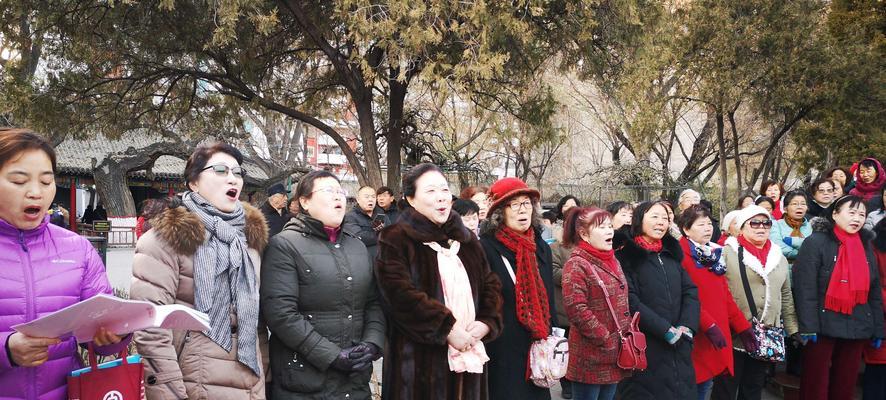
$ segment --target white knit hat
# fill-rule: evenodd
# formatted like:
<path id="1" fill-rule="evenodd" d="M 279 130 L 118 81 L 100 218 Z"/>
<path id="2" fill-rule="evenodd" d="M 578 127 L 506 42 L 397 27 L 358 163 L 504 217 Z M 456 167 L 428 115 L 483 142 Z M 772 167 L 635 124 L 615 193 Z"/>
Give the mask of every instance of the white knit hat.
<path id="1" fill-rule="evenodd" d="M 721 225 L 721 229 L 724 231 L 728 232 L 730 225 L 735 219 L 741 211 L 742 210 L 733 210 L 726 214 L 723 219 Z"/>
<path id="2" fill-rule="evenodd" d="M 758 205 L 753 205 L 737 211 L 739 212 L 735 218 L 736 225 L 740 230 L 745 222 L 758 215 L 765 215 L 771 220 L 772 218 L 769 212 L 764 208 Z"/>

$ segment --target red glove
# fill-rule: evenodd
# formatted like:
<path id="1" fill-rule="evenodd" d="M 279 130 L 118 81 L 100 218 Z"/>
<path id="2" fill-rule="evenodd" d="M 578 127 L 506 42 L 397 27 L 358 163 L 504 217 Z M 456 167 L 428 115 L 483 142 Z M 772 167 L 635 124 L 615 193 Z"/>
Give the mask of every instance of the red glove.
<path id="1" fill-rule="evenodd" d="M 746 330 L 739 333 L 739 336 L 745 349 L 749 353 L 756 353 L 759 349 L 759 344 L 756 339 L 752 331 L 752 327 Z"/>
<path id="2" fill-rule="evenodd" d="M 726 347 L 727 343 L 726 339 L 721 329 L 715 324 L 712 324 L 705 332 L 706 337 L 710 340 L 715 349 L 721 349 Z"/>

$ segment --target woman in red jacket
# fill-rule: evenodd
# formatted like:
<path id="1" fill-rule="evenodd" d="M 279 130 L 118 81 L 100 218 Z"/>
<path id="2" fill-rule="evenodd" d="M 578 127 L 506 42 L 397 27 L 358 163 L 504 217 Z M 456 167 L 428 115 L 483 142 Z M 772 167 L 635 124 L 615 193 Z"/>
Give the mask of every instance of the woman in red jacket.
<path id="1" fill-rule="evenodd" d="M 882 399 L 886 398 L 886 346 L 881 345 L 878 349 L 870 346 L 864 350 L 864 359 L 866 364 L 863 379 L 863 397 L 865 400 L 870 399 Z M 886 218 L 883 218 L 874 228 L 875 238 L 873 241 L 874 252 L 878 263 L 882 295 L 886 298 L 886 266 Z"/>
<path id="2" fill-rule="evenodd" d="M 746 349 L 755 349 L 757 345 L 752 333 L 750 323 L 746 320 L 734 301 L 730 293 L 725 276 L 726 268 L 721 256 L 722 247 L 711 242 L 713 227 L 710 211 L 705 207 L 694 205 L 685 210 L 678 219 L 680 229 L 683 234 L 680 243 L 685 255 L 681 264 L 697 287 L 701 309 L 699 329 L 703 335 L 696 335 L 692 352 L 692 357 L 698 389 L 698 399 L 704 399 L 712 387 L 713 378 L 726 373 L 734 376 L 733 365 L 732 336 L 730 332 L 737 333 Z"/>
<path id="3" fill-rule="evenodd" d="M 609 213 L 596 207 L 573 208 L 566 214 L 563 235 L 563 244 L 575 248 L 564 266 L 563 277 L 564 304 L 572 328 L 569 334 L 570 357 L 566 376 L 572 383 L 573 400 L 611 400 L 615 397 L 617 383 L 631 373 L 617 366 L 620 338 L 619 326 L 623 331 L 630 325 L 629 294 L 626 279 L 618 261 L 615 257 L 612 245 L 614 231 Z M 606 297 L 614 309 L 610 311 Z M 617 325 L 612 314 L 619 318 Z"/>

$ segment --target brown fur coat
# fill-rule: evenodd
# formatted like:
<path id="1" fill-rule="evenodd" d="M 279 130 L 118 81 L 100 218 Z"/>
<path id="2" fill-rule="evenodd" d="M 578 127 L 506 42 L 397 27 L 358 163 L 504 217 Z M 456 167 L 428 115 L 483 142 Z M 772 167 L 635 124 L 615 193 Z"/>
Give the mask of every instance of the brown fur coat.
<path id="1" fill-rule="evenodd" d="M 384 358 L 383 399 L 488 399 L 487 374 L 456 374 L 449 371 L 446 338 L 456 320 L 444 303 L 438 270 L 437 255 L 425 242 L 438 242 L 447 248 L 449 239 L 461 242 L 461 248 L 458 255 L 464 265 L 470 280 L 477 320 L 483 322 L 490 327 L 490 333 L 483 339 L 487 342 L 499 336 L 502 327 L 500 281 L 491 270 L 478 240 L 462 223 L 458 215 L 453 213 L 445 224 L 438 226 L 413 209 L 403 210 L 398 223 L 383 230 L 379 240 L 379 256 L 376 261 L 376 276 L 383 298 L 388 320 L 388 344 Z"/>

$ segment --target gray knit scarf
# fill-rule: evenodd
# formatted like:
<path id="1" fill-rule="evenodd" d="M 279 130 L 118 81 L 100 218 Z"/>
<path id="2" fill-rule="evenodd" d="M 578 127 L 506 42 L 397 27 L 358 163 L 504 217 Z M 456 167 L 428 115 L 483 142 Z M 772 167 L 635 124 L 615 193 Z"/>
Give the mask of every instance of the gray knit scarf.
<path id="1" fill-rule="evenodd" d="M 255 267 L 247 253 L 247 244 L 244 232 L 245 222 L 245 214 L 242 205 L 238 202 L 235 210 L 230 213 L 221 212 L 196 192 L 186 192 L 183 196 L 183 202 L 186 208 L 198 216 L 205 228 L 207 240 L 198 248 L 193 260 L 194 268 L 195 306 L 197 310 L 207 313 L 210 318 L 210 331 L 204 333 L 214 342 L 229 352 L 231 351 L 231 323 L 230 312 L 232 304 L 236 315 L 238 326 L 238 360 L 250 368 L 257 375 L 261 376 L 261 367 L 258 362 L 256 351 L 257 331 L 259 311 L 259 298 Z"/>

